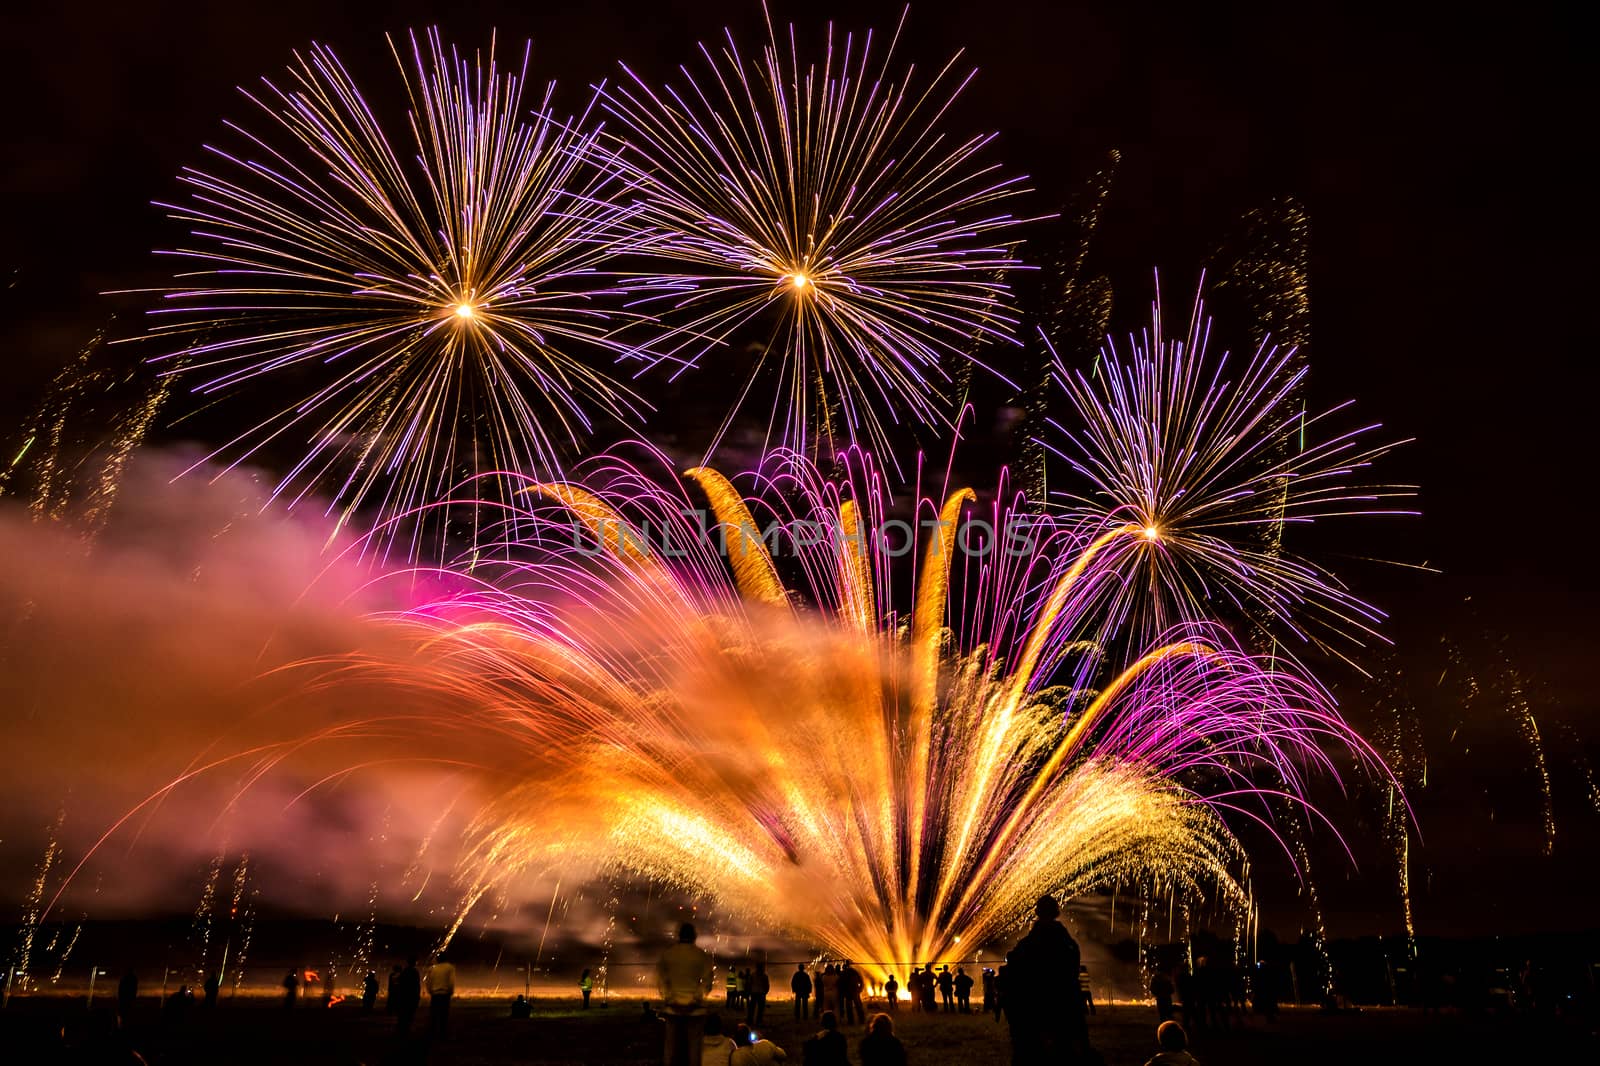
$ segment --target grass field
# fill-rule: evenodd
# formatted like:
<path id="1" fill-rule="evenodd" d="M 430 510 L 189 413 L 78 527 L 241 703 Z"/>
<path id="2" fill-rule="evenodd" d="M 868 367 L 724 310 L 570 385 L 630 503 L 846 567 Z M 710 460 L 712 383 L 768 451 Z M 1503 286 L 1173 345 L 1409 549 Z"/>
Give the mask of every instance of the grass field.
<path id="1" fill-rule="evenodd" d="M 453 1007 L 451 1039 L 432 1043 L 421 1037 L 427 1004 L 411 1039 L 399 1040 L 390 1016 L 363 1014 L 351 1004 L 286 1010 L 261 1001 L 225 1003 L 211 1014 L 197 1008 L 184 1020 L 163 1019 L 153 1000 L 144 1002 L 125 1036 L 114 1033 L 110 1003 L 89 1011 L 81 999 L 34 997 L 13 1000 L 0 1019 L 0 1062 L 132 1062 L 120 1048 L 132 1045 L 151 1064 L 292 1064 L 306 1066 L 426 1062 L 462 1066 L 517 1063 L 529 1066 L 639 1066 L 660 1061 L 660 1026 L 645 1019 L 641 1000 L 616 1000 L 583 1013 L 567 1002 L 539 1001 L 532 1020 L 512 1019 L 505 1003 L 469 999 Z M 1277 1066 L 1284 1063 L 1386 1066 L 1390 1063 L 1598 1062 L 1593 1035 L 1554 1020 L 1509 1016 L 1422 1015 L 1416 1011 L 1385 1009 L 1329 1016 L 1312 1010 L 1288 1010 L 1272 1025 L 1254 1018 L 1229 1033 L 1199 1034 L 1192 1049 L 1204 1066 Z M 1006 1027 L 985 1016 L 918 1015 L 902 1011 L 896 1024 L 914 1066 L 984 1066 L 1011 1061 Z M 1103 1007 L 1090 1021 L 1091 1038 L 1108 1063 L 1139 1065 L 1153 1053 L 1154 1010 L 1138 1005 Z M 775 1002 L 761 1031 L 799 1061 L 801 1044 L 816 1024 L 794 1022 L 788 1001 Z M 849 1032 L 853 1055 L 860 1031 Z"/>

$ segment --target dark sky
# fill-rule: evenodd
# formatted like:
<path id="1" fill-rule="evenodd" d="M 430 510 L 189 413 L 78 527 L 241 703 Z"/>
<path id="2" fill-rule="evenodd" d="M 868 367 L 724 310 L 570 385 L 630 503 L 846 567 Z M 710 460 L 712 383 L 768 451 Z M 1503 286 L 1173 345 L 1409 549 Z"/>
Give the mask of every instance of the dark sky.
<path id="1" fill-rule="evenodd" d="M 999 129 L 996 157 L 1034 177 L 1033 211 L 1049 212 L 1109 147 L 1124 159 L 1092 262 L 1116 283 L 1119 330 L 1142 321 L 1154 266 L 1183 299 L 1208 251 L 1242 212 L 1285 194 L 1307 204 L 1313 223 L 1314 393 L 1328 401 L 1352 398 L 1397 436 L 1418 438 L 1393 461 L 1391 477 L 1420 484 L 1422 517 L 1365 531 L 1349 552 L 1433 565 L 1439 575 L 1366 569 L 1355 575 L 1360 592 L 1394 612 L 1395 659 L 1414 676 L 1435 670 L 1443 634 L 1471 648 L 1504 638 L 1511 663 L 1534 684 L 1542 721 L 1571 724 L 1593 752 L 1592 611 L 1600 585 L 1585 545 L 1594 522 L 1588 393 L 1578 369 L 1582 298 L 1589 290 L 1591 87 L 1580 72 L 1577 25 L 1555 5 L 1195 4 L 916 3 L 903 55 L 932 66 L 960 46 L 981 73 L 953 120 L 957 129 Z M 382 33 L 438 23 L 459 44 L 534 39 L 536 75 L 561 82 L 567 107 L 580 107 L 589 82 L 616 75 L 618 59 L 658 82 L 725 24 L 753 51 L 761 35 L 760 5 L 753 2 L 401 3 L 377 5 L 278 0 L 272 3 L 28 4 L 5 20 L 5 166 L 0 171 L 0 266 L 7 278 L 0 327 L 12 383 L 6 414 L 27 410 L 52 372 L 115 310 L 131 319 L 139 301 L 97 294 L 161 281 L 150 251 L 175 237 L 151 202 L 174 195 L 173 176 L 230 117 L 248 112 L 234 87 L 281 71 L 291 50 L 316 40 L 333 45 L 361 78 L 391 75 Z M 1420 808 L 1437 878 L 1452 882 L 1421 915 L 1443 930 L 1529 921 L 1563 927 L 1589 922 L 1575 914 L 1530 919 L 1514 893 L 1530 888 L 1563 909 L 1570 861 L 1596 840 L 1595 813 L 1577 785 L 1562 794 L 1557 823 L 1570 826 L 1551 860 L 1526 851 L 1538 809 L 1515 730 L 1480 720 L 1481 744 L 1468 753 L 1446 706 L 1428 708 L 1437 765 Z M 889 27 L 900 13 L 896 3 L 776 3 L 777 19 Z M 1547 727 L 1554 774 L 1580 773 L 1571 744 Z"/>

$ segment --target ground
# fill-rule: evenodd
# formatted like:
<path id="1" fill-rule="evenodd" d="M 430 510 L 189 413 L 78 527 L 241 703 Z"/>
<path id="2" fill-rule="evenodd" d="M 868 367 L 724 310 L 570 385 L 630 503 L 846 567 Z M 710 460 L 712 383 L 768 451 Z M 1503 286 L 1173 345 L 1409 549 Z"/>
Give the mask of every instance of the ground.
<path id="1" fill-rule="evenodd" d="M 430 1045 L 419 1036 L 402 1043 L 395 1038 L 393 1020 L 383 1014 L 363 1015 L 355 1006 L 303 1007 L 290 1012 L 261 1000 L 222 1005 L 211 1015 L 198 1008 L 185 1020 L 161 1019 L 153 1000 L 142 1004 L 129 1038 L 149 1064 L 240 1064 L 291 1063 L 307 1066 L 429 1062 L 441 1066 L 485 1066 L 514 1063 L 529 1066 L 642 1066 L 660 1061 L 660 1024 L 646 1020 L 640 1000 L 615 1000 L 582 1013 L 566 1002 L 539 1001 L 532 1020 L 511 1019 L 506 1003 L 467 999 L 453 1008 L 451 1039 Z M 1331 1015 L 1311 1010 L 1288 1010 L 1273 1025 L 1255 1017 L 1229 1033 L 1198 1035 L 1192 1050 L 1204 1066 L 1276 1066 L 1283 1063 L 1376 1066 L 1393 1063 L 1596 1062 L 1594 1036 L 1567 1022 L 1523 1016 L 1433 1014 L 1399 1008 Z M 81 999 L 33 997 L 13 999 L 0 1019 L 0 1058 L 9 1063 L 73 1061 L 129 1063 L 133 1059 L 106 1056 L 113 1015 L 98 1002 L 91 1013 Z M 985 1016 L 919 1015 L 901 1011 L 896 1029 L 909 1048 L 911 1066 L 981 1066 L 1010 1062 L 1006 1027 Z M 1091 1039 L 1108 1064 L 1138 1066 L 1153 1054 L 1154 1011 L 1146 1005 L 1103 1006 L 1090 1021 Z M 789 1002 L 777 1002 L 760 1031 L 800 1060 L 800 1045 L 816 1024 L 794 1022 Z M 61 1032 L 79 1055 L 63 1059 L 60 1049 Z M 849 1032 L 853 1056 L 860 1029 Z M 420 1035 L 427 1010 L 426 1002 L 416 1028 Z"/>

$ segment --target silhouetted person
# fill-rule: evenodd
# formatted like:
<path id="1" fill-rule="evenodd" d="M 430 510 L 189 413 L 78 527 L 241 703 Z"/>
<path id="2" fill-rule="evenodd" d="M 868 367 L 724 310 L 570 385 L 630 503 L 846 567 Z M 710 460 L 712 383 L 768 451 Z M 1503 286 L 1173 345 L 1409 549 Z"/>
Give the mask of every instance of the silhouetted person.
<path id="1" fill-rule="evenodd" d="M 922 981 L 923 1007 L 926 1012 L 933 1013 L 938 1010 L 936 997 L 937 993 L 937 977 L 931 963 L 924 968 Z"/>
<path id="2" fill-rule="evenodd" d="M 525 994 L 518 994 L 512 1001 L 510 1013 L 513 1019 L 523 1020 L 531 1017 L 531 1003 Z"/>
<path id="3" fill-rule="evenodd" d="M 410 956 L 405 967 L 395 979 L 394 987 L 390 997 L 392 1008 L 397 1020 L 397 1031 L 402 1037 L 410 1034 L 416 1014 L 420 1005 L 422 983 L 420 973 L 417 968 L 415 956 Z"/>
<path id="4" fill-rule="evenodd" d="M 899 984 L 892 972 L 887 976 L 884 986 L 887 1008 L 890 1013 L 897 1013 Z"/>
<path id="5" fill-rule="evenodd" d="M 733 1039 L 724 1033 L 722 1018 L 714 1012 L 706 1016 L 702 1046 L 702 1066 L 729 1066 L 736 1047 Z"/>
<path id="6" fill-rule="evenodd" d="M 726 980 L 726 1001 L 729 1009 L 735 1009 L 739 1006 L 738 987 L 739 976 L 736 970 L 730 968 Z"/>
<path id="7" fill-rule="evenodd" d="M 1198 979 L 1195 973 L 1187 968 L 1181 968 L 1177 980 L 1177 988 L 1184 1025 L 1188 1029 L 1200 1031 L 1206 1027 L 1206 1012 Z"/>
<path id="8" fill-rule="evenodd" d="M 1082 1000 L 1088 1014 L 1092 1015 L 1096 1013 L 1089 973 L 1086 965 L 1080 964 L 1078 968 L 1077 980 Z"/>
<path id="9" fill-rule="evenodd" d="M 770 978 L 765 969 L 765 962 L 757 964 L 756 968 L 750 979 L 749 994 L 746 1012 L 746 1023 L 753 1027 L 764 1024 L 764 1012 L 771 985 Z"/>
<path id="10" fill-rule="evenodd" d="M 216 1008 L 220 985 L 219 975 L 215 971 L 206 973 L 203 983 L 204 1006 L 209 1010 Z"/>
<path id="11" fill-rule="evenodd" d="M 1009 954 L 1004 1006 L 1010 1025 L 1015 1066 L 1082 1061 L 1088 1051 L 1082 999 L 1077 980 L 1081 958 L 1078 945 L 1058 919 L 1061 909 L 1053 897 L 1043 896 L 1035 906 L 1036 923 Z"/>
<path id="12" fill-rule="evenodd" d="M 846 1039 L 838 1030 L 837 1016 L 831 1011 L 823 1011 L 820 1017 L 821 1029 L 802 1045 L 802 1059 L 804 1066 L 849 1066 L 848 1047 Z"/>
<path id="13" fill-rule="evenodd" d="M 441 951 L 429 971 L 427 984 L 430 997 L 430 1033 L 441 1039 L 447 1038 L 449 1010 L 455 989 L 456 968 Z"/>
<path id="14" fill-rule="evenodd" d="M 1278 1013 L 1278 973 L 1276 967 L 1269 961 L 1263 960 L 1258 966 L 1253 988 L 1255 1009 L 1270 1022 L 1275 1021 Z"/>
<path id="15" fill-rule="evenodd" d="M 923 1010 L 921 987 L 921 972 L 919 967 L 914 965 L 908 974 L 907 989 L 913 1013 L 919 1013 Z"/>
<path id="16" fill-rule="evenodd" d="M 375 972 L 369 971 L 364 978 L 362 986 L 362 1011 L 369 1014 L 375 1007 L 379 991 L 379 983 Z"/>
<path id="17" fill-rule="evenodd" d="M 1145 1064 L 1145 1066 L 1198 1066 L 1198 1062 L 1187 1050 L 1187 1035 L 1179 1023 L 1170 1020 L 1159 1024 L 1157 1031 L 1157 1041 L 1160 1051 Z"/>
<path id="18" fill-rule="evenodd" d="M 579 984 L 582 1000 L 582 1009 L 589 1009 L 594 983 L 592 974 L 590 969 L 586 968 L 581 972 Z"/>
<path id="19" fill-rule="evenodd" d="M 947 1013 L 954 1011 L 953 977 L 947 965 L 941 967 L 936 980 L 940 998 L 941 1010 Z"/>
<path id="20" fill-rule="evenodd" d="M 811 977 L 806 973 L 804 963 L 799 963 L 791 979 L 791 989 L 794 1000 L 794 1016 L 796 1020 L 802 1020 L 810 1017 L 810 999 L 813 986 Z"/>
<path id="21" fill-rule="evenodd" d="M 865 982 L 861 972 L 855 969 L 851 963 L 846 960 L 840 973 L 839 988 L 846 1024 L 862 1024 L 866 1021 L 863 997 Z"/>
<path id="22" fill-rule="evenodd" d="M 994 996 L 992 1003 L 992 1012 L 998 1024 L 1005 1012 L 1006 999 L 1009 982 L 1008 963 L 1003 963 L 997 969 L 994 976 L 993 986 Z M 1009 953 L 1007 959 L 1009 963 Z"/>
<path id="23" fill-rule="evenodd" d="M 1164 970 L 1158 970 L 1152 978 L 1149 986 L 1149 990 L 1155 1001 L 1159 1021 L 1164 1022 L 1172 1019 L 1174 1011 L 1173 1005 L 1174 983 L 1169 973 Z"/>
<path id="24" fill-rule="evenodd" d="M 771 1041 L 761 1038 L 745 1024 L 741 1024 L 737 1027 L 734 1039 L 735 1049 L 730 1058 L 730 1066 L 765 1066 L 786 1061 L 787 1056 L 783 1049 Z"/>
<path id="25" fill-rule="evenodd" d="M 181 1025 L 186 1021 L 194 1001 L 193 991 L 186 984 L 180 986 L 168 999 L 164 1007 L 168 1023 L 175 1025 Z"/>
<path id="26" fill-rule="evenodd" d="M 295 1007 L 301 980 L 298 969 L 290 969 L 280 984 L 285 990 L 284 1006 L 287 1010 Z"/>
<path id="27" fill-rule="evenodd" d="M 840 977 L 834 964 L 829 963 L 825 968 L 819 980 L 820 989 L 818 1006 L 825 1012 L 833 1012 L 836 1016 L 840 1009 Z"/>
<path id="28" fill-rule="evenodd" d="M 965 972 L 964 968 L 958 967 L 953 980 L 957 1009 L 962 1013 L 971 1013 L 970 999 L 974 980 Z"/>
<path id="29" fill-rule="evenodd" d="M 886 1014 L 881 1013 L 874 1016 L 869 1025 L 869 1032 L 860 1045 L 860 1056 L 861 1066 L 907 1066 L 907 1054 L 904 1046 L 893 1032 L 893 1020 Z"/>
<path id="30" fill-rule="evenodd" d="M 118 1012 L 120 1024 L 125 1027 L 129 1024 L 138 994 L 138 981 L 136 972 L 130 967 L 118 982 Z"/>
<path id="31" fill-rule="evenodd" d="M 1196 960 L 1195 983 L 1201 1012 L 1204 1016 L 1206 1026 L 1224 1030 L 1228 1029 L 1228 1014 L 1226 1000 L 1226 981 L 1219 967 L 1213 964 L 1208 957 L 1203 956 Z M 1188 1010 L 1184 1016 L 1188 1019 Z"/>
<path id="32" fill-rule="evenodd" d="M 685 923 L 679 929 L 677 942 L 663 953 L 657 964 L 658 985 L 666 1009 L 663 1016 L 666 1023 L 664 1059 L 666 1066 L 700 1066 L 701 1060 L 705 1002 L 710 992 L 713 970 L 711 958 L 694 944 L 697 936 L 693 924 Z"/>

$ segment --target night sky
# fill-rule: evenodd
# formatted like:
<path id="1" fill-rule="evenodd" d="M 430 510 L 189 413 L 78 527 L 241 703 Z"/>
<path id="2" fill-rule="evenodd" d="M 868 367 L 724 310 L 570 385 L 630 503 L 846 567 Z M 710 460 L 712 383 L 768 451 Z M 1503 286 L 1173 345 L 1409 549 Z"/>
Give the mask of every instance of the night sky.
<path id="1" fill-rule="evenodd" d="M 1115 285 L 1114 331 L 1142 323 L 1158 267 L 1172 303 L 1185 303 L 1208 253 L 1244 212 L 1283 195 L 1303 201 L 1312 217 L 1313 397 L 1324 404 L 1356 398 L 1361 416 L 1412 442 L 1392 457 L 1386 479 L 1419 484 L 1421 518 L 1364 523 L 1334 552 L 1435 567 L 1436 573 L 1331 560 L 1368 599 L 1391 611 L 1394 649 L 1363 660 L 1399 667 L 1425 721 L 1431 779 L 1416 799 L 1422 829 L 1417 915 L 1425 933 L 1592 927 L 1576 875 L 1600 834 L 1579 756 L 1599 757 L 1591 667 L 1598 571 L 1584 548 L 1594 521 L 1590 396 L 1581 383 L 1581 298 L 1589 289 L 1591 86 L 1579 72 L 1577 17 L 1552 5 L 1385 5 L 1363 13 L 1342 5 L 955 4 L 914 3 L 901 58 L 935 67 L 958 47 L 981 73 L 950 120 L 954 131 L 999 130 L 992 157 L 1033 177 L 1027 212 L 1051 213 L 1111 148 L 1123 161 L 1089 263 Z M 618 75 L 618 60 L 657 83 L 727 24 L 750 52 L 763 34 L 758 2 L 348 4 L 283 0 L 268 4 L 164 3 L 25 5 L 4 26 L 6 129 L 0 187 L 7 418 L 32 410 L 53 372 L 115 313 L 114 334 L 135 331 L 141 298 L 99 294 L 163 282 L 151 251 L 179 238 L 152 202 L 177 195 L 173 177 L 230 118 L 250 113 L 234 87 L 282 71 L 292 49 L 329 43 L 368 84 L 392 79 L 383 33 L 436 24 L 456 43 L 473 48 L 497 28 L 506 52 L 533 38 L 535 78 L 558 80 L 565 109 L 581 108 L 590 83 Z M 1558 826 L 1554 855 L 1542 856 L 1537 782 L 1517 732 L 1486 698 L 1462 707 L 1439 639 L 1449 637 L 1493 689 L 1497 647 L 1529 687 L 1549 755 Z M 1324 880 L 1336 933 L 1395 929 L 1390 875 L 1364 858 L 1359 885 L 1334 864 Z M 774 4 L 777 20 L 891 28 L 898 4 Z M 1348 675 L 1331 678 L 1359 723 L 1362 686 Z"/>

